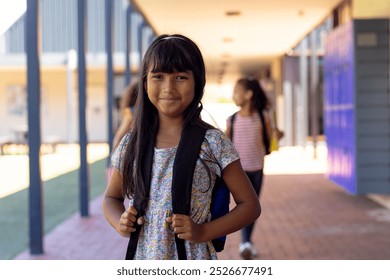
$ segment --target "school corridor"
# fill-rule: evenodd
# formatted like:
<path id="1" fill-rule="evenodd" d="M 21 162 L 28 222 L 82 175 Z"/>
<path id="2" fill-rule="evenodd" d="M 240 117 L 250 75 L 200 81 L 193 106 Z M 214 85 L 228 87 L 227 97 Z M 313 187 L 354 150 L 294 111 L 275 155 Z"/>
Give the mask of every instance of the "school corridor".
<path id="1" fill-rule="evenodd" d="M 32 250 L 41 253 L 43 214 L 49 207 L 43 203 L 41 180 L 45 181 L 47 168 L 40 170 L 41 158 L 39 152 L 42 145 L 53 150 L 47 158 L 50 169 L 61 168 L 68 163 L 65 158 L 55 158 L 56 146 L 75 144 L 80 151 L 77 159 L 72 158 L 72 163 L 80 162 L 81 183 L 65 190 L 57 201 L 64 202 L 67 192 L 81 190 L 73 201 L 81 198 L 83 207 L 90 207 L 89 218 L 81 218 L 78 211 L 46 234 L 43 241 L 43 254 L 30 256 L 29 249 L 9 258 L 24 259 L 123 259 L 128 241 L 115 233 L 101 212 L 101 195 L 89 202 L 87 194 L 89 189 L 86 149 L 93 143 L 104 143 L 111 147 L 114 132 L 119 124 L 119 101 L 127 84 L 140 74 L 143 54 L 155 37 L 162 34 L 182 33 L 193 39 L 200 46 L 207 70 L 204 104 L 231 105 L 236 109 L 231 99 L 236 79 L 247 77 L 259 80 L 269 96 L 274 128 L 285 131 L 280 150 L 268 156 L 265 165 L 265 178 L 261 200 L 263 212 L 256 225 L 253 240 L 259 254 L 256 258 L 269 260 L 336 259 L 390 259 L 390 109 L 389 96 L 390 0 L 367 1 L 363 0 L 267 1 L 242 0 L 220 1 L 182 1 L 132 0 L 76 1 L 28 0 L 25 9 L 0 37 L 0 149 L 4 176 L 0 176 L 0 195 L 22 185 L 29 188 L 28 204 L 26 190 L 22 205 L 8 199 L 11 206 L 16 206 L 25 219 L 32 217 L 28 228 L 11 232 L 14 224 L 21 224 L 20 220 L 9 226 L 0 227 L 2 233 L 30 235 Z M 31 178 L 19 183 L 21 164 L 4 160 L 13 146 L 22 146 L 26 164 L 28 155 Z M 228 236 L 226 249 L 219 255 L 220 259 L 239 259 L 240 232 Z M 318 143 L 318 158 L 314 159 L 310 142 L 326 138 L 326 143 Z M 6 214 L 2 216 L 6 224 L 17 214 L 3 203 Z M 229 112 L 224 107 L 216 117 L 216 122 L 225 123 Z M 9 245 L 19 244 L 22 251 L 25 243 L 2 238 Z M 7 1 L 7 13 L 17 1 Z"/>
<path id="2" fill-rule="evenodd" d="M 265 179 L 261 200 L 263 211 L 255 227 L 253 241 L 259 253 L 256 259 L 274 260 L 390 260 L 390 207 L 386 200 L 380 203 L 368 196 L 355 196 L 348 194 L 345 190 L 326 179 L 326 145 L 319 144 L 317 154 L 317 160 L 313 158 L 313 147 L 284 147 L 268 156 L 266 160 Z M 76 213 L 58 226 L 44 237 L 44 254 L 37 256 L 31 256 L 27 250 L 17 255 L 14 259 L 73 260 L 120 260 L 124 258 L 127 240 L 121 237 L 109 226 L 101 210 L 101 195 L 90 203 L 90 217 L 82 218 Z M 225 250 L 219 254 L 219 259 L 240 259 L 238 248 L 241 234 L 237 232 L 228 236 Z"/>

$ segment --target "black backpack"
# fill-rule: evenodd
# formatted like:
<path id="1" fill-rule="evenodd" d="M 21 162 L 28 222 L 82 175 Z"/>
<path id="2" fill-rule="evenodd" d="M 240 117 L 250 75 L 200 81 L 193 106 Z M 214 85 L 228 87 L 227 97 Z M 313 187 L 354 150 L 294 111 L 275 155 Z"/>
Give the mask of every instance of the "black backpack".
<path id="1" fill-rule="evenodd" d="M 260 117 L 263 129 L 262 128 L 263 139 L 265 147 L 266 155 L 270 154 L 271 153 L 270 146 L 270 139 L 267 133 L 266 128 L 264 116 L 262 111 L 258 111 L 258 113 Z M 230 121 L 231 131 L 231 135 L 230 135 L 232 142 L 233 140 L 233 126 L 236 116 L 237 112 L 231 116 Z"/>
<path id="2" fill-rule="evenodd" d="M 173 213 L 189 215 L 190 213 L 192 186 L 193 176 L 197 160 L 199 157 L 200 149 L 206 133 L 210 127 L 205 124 L 189 124 L 183 131 L 176 154 L 173 167 L 172 190 L 172 201 Z M 211 212 L 211 220 L 217 219 L 229 212 L 230 193 L 222 178 L 218 177 L 212 193 Z M 154 143 L 149 144 L 146 153 L 144 163 L 144 169 L 149 188 L 150 188 L 150 176 L 152 167 L 153 157 Z M 142 225 L 137 225 L 136 231 L 132 233 L 129 242 L 126 255 L 126 259 L 133 259 L 136 251 L 140 230 Z M 175 234 L 175 241 L 178 253 L 178 257 L 181 261 L 187 259 L 184 242 L 184 240 L 179 238 Z M 213 240 L 212 241 L 216 251 L 219 252 L 223 250 L 226 239 L 226 235 Z M 145 201 L 142 202 L 134 200 L 134 204 L 140 216 L 144 215 L 147 202 Z"/>

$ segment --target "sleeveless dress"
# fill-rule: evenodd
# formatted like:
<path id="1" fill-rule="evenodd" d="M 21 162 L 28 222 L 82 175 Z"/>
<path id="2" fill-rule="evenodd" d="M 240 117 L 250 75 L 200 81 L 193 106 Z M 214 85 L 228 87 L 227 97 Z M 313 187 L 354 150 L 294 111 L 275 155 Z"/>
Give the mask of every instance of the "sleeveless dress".
<path id="1" fill-rule="evenodd" d="M 172 215 L 172 209 L 171 188 L 174 158 L 178 147 L 172 147 L 174 148 L 154 149 L 151 185 L 150 190 L 150 199 L 147 206 L 145 216 L 145 221 L 141 230 L 134 259 L 143 260 L 167 260 L 178 259 L 173 229 L 171 225 L 166 222 L 166 218 Z M 211 216 L 210 209 L 212 190 L 210 186 L 214 186 L 216 177 L 221 175 L 221 170 L 231 163 L 239 159 L 238 154 L 232 143 L 224 133 L 217 129 L 209 129 L 202 144 L 200 156 L 208 166 L 211 172 L 211 185 L 207 172 L 202 162 L 198 159 L 195 169 L 193 183 L 191 201 L 191 216 L 194 222 L 198 224 L 202 224 L 208 222 Z M 187 259 L 197 260 L 212 259 L 217 259 L 216 252 L 211 241 L 200 243 L 192 243 L 185 240 Z M 126 134 L 112 156 L 112 165 L 122 173 L 123 167 L 123 160 L 127 144 L 129 140 L 129 134 Z"/>

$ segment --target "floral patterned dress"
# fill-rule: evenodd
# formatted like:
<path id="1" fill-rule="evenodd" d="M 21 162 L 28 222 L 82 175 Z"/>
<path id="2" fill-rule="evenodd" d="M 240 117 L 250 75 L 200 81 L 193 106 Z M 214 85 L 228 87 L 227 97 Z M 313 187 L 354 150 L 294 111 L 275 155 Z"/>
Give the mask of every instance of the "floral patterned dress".
<path id="1" fill-rule="evenodd" d="M 174 158 L 178 147 L 172 147 L 174 148 L 154 149 L 151 185 L 150 190 L 150 199 L 147 206 L 145 216 L 145 220 L 140 233 L 137 248 L 134 259 L 153 260 L 174 259 L 178 259 L 173 229 L 170 224 L 166 223 L 166 218 L 172 215 L 172 207 L 171 188 Z M 213 186 L 217 177 L 221 175 L 221 170 L 234 161 L 238 160 L 239 156 L 232 143 L 222 131 L 215 129 L 209 129 L 202 144 L 200 156 L 207 164 L 211 172 L 211 186 Z M 207 172 L 201 161 L 198 159 L 195 169 L 193 182 L 190 213 L 192 218 L 195 223 L 202 224 L 208 222 L 211 216 L 210 209 L 212 190 Z M 216 252 L 211 241 L 200 243 L 192 243 L 186 240 L 185 245 L 187 255 L 187 259 L 217 259 Z M 123 160 L 127 144 L 129 140 L 129 133 L 122 140 L 112 157 L 112 165 L 122 173 L 123 167 Z"/>

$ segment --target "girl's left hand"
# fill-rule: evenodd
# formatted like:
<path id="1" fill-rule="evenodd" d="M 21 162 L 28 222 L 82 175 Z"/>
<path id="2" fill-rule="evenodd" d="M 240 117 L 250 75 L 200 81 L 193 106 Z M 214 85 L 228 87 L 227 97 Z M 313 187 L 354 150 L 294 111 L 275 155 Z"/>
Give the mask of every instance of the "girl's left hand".
<path id="1" fill-rule="evenodd" d="M 174 214 L 173 217 L 169 217 L 165 220 L 169 223 L 172 224 L 174 231 L 180 239 L 188 240 L 192 242 L 202 242 L 201 238 L 202 234 L 202 225 L 201 225 L 194 223 L 190 216 L 179 214 Z"/>

